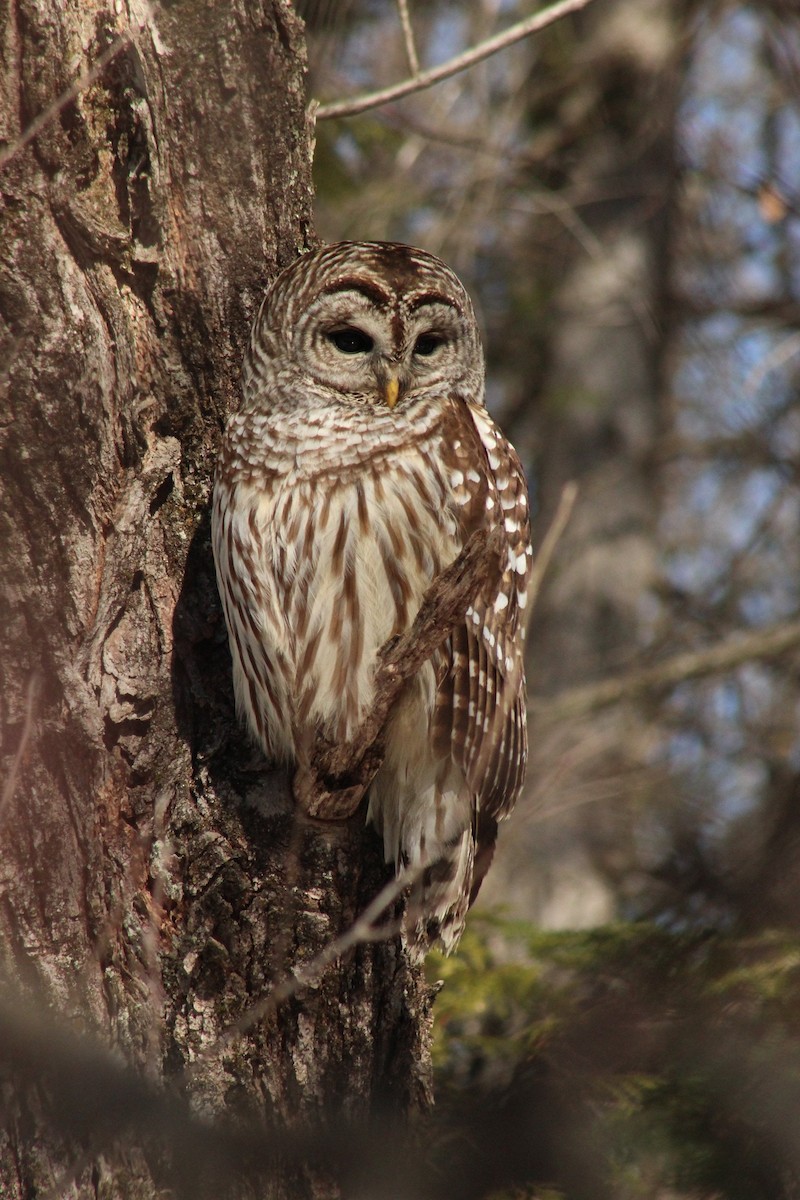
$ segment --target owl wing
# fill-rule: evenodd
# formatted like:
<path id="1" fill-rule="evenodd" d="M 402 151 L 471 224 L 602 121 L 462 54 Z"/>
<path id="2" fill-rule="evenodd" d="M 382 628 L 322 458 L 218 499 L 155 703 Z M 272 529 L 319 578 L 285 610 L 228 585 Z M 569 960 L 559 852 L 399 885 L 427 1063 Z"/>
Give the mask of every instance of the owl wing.
<path id="1" fill-rule="evenodd" d="M 483 408 L 456 401 L 445 434 L 443 451 L 464 541 L 475 529 L 499 526 L 506 534 L 505 554 L 495 577 L 489 580 L 468 611 L 465 624 L 454 630 L 440 672 L 434 719 L 434 740 L 442 751 L 447 743 L 453 760 L 459 764 L 477 801 L 475 817 L 477 846 L 493 844 L 495 822 L 510 811 L 522 787 L 527 757 L 524 656 L 526 590 L 532 563 L 527 487 L 517 454 Z M 476 861 L 476 881 L 483 876 Z"/>

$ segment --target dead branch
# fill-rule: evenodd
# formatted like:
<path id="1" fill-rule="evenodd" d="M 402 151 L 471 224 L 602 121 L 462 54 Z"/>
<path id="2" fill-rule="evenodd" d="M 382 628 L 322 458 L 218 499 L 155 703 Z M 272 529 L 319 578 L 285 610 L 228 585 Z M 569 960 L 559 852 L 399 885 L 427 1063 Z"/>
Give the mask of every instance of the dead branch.
<path id="1" fill-rule="evenodd" d="M 29 678 L 25 695 L 25 710 L 19 742 L 9 773 L 0 796 L 0 820 L 3 819 L 15 793 L 20 771 L 25 759 L 26 752 L 33 728 L 36 708 L 41 687 L 41 677 L 38 672 L 33 672 Z"/>
<path id="2" fill-rule="evenodd" d="M 380 924 L 380 919 L 408 888 L 412 888 L 431 865 L 427 860 L 405 868 L 386 884 L 348 929 L 325 945 L 313 959 L 294 968 L 292 974 L 244 1012 L 240 1017 L 223 1031 L 215 1041 L 203 1049 L 194 1063 L 183 1072 L 182 1079 L 189 1079 L 202 1062 L 213 1057 L 268 1016 L 274 1013 L 288 1000 L 319 981 L 327 968 L 356 946 L 370 942 L 385 941 L 397 935 L 402 927 L 402 920 L 391 920 Z"/>
<path id="3" fill-rule="evenodd" d="M 386 644 L 379 652 L 375 678 L 375 697 L 372 708 L 350 743 L 335 746 L 320 734 L 296 772 L 292 787 L 296 800 L 311 817 L 330 820 L 345 819 L 354 813 L 381 764 L 383 755 L 383 735 L 387 719 L 401 691 L 464 618 L 468 609 L 487 581 L 499 575 L 505 535 L 501 529 L 475 531 L 458 557 L 429 587 L 415 620 L 409 630 Z"/>
<path id="4" fill-rule="evenodd" d="M 744 634 L 737 633 L 705 649 L 679 654 L 651 667 L 588 685 L 568 689 L 551 697 L 529 697 L 529 710 L 535 717 L 553 722 L 579 718 L 611 705 L 634 699 L 650 692 L 657 692 L 687 681 L 730 670 L 751 661 L 776 658 L 800 645 L 800 621 L 795 621 Z"/>
<path id="5" fill-rule="evenodd" d="M 416 49 L 414 36 L 408 8 L 408 0 L 397 0 L 398 12 L 403 32 L 405 47 L 411 75 L 415 76 L 419 74 L 419 62 Z"/>
<path id="6" fill-rule="evenodd" d="M 559 0 L 547 8 L 513 25 L 499 34 L 482 42 L 461 54 L 436 67 L 415 74 L 400 83 L 354 98 L 318 105 L 312 101 L 311 114 L 318 120 L 329 119 L 355 115 L 428 88 L 480 62 L 520 40 L 537 32 L 567 15 L 581 10 L 593 0 Z"/>
<path id="7" fill-rule="evenodd" d="M 556 512 L 552 522 L 545 535 L 533 562 L 528 587 L 528 619 L 529 621 L 538 598 L 542 583 L 556 548 L 565 530 L 571 516 L 578 493 L 578 485 L 572 480 L 563 487 Z"/>

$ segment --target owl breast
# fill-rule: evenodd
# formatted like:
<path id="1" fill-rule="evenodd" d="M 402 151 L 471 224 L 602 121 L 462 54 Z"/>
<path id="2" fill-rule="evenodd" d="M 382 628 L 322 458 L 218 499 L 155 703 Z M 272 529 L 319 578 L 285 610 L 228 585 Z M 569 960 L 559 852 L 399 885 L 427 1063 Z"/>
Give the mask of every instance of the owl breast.
<path id="1" fill-rule="evenodd" d="M 229 627 L 237 632 L 232 641 L 237 702 L 273 759 L 296 760 L 300 742 L 318 729 L 335 742 L 350 740 L 371 705 L 377 652 L 390 638 L 409 627 L 432 580 L 462 549 L 452 487 L 446 470 L 430 468 L 441 461 L 441 414 L 416 412 L 412 436 L 395 417 L 376 446 L 374 413 L 370 420 L 373 437 L 362 442 L 356 420 L 337 430 L 334 423 L 321 440 L 312 419 L 303 433 L 260 422 L 247 431 L 248 415 L 241 414 L 227 451 L 234 456 L 233 486 L 216 489 L 214 522 L 218 567 Z M 425 668 L 412 689 L 426 736 L 436 691 L 433 666 Z M 246 448 L 258 440 L 262 462 L 257 478 L 250 478 Z M 282 446 L 281 461 L 264 479 L 264 446 Z M 285 454 L 287 440 L 296 442 L 292 456 Z"/>

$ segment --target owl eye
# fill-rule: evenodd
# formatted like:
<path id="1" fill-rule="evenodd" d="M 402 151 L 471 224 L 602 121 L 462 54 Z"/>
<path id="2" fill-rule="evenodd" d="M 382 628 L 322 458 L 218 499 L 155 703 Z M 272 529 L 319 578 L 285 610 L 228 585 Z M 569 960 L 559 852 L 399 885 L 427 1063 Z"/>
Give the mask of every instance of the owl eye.
<path id="1" fill-rule="evenodd" d="M 326 335 L 340 352 L 347 354 L 362 354 L 371 351 L 374 345 L 373 339 L 361 330 L 354 328 L 347 328 L 332 331 Z"/>
<path id="2" fill-rule="evenodd" d="M 435 351 L 445 340 L 441 335 L 432 333 L 420 335 L 417 339 L 415 344 L 413 354 L 425 357 L 432 355 Z"/>

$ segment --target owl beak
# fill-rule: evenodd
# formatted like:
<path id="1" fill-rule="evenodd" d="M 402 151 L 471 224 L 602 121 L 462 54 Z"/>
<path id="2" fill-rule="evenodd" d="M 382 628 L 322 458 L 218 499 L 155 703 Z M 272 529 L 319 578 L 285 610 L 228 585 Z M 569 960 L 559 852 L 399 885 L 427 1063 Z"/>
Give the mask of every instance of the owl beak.
<path id="1" fill-rule="evenodd" d="M 399 397 L 400 387 L 399 379 L 393 375 L 388 375 L 383 385 L 383 398 L 390 410 L 394 408 Z"/>

